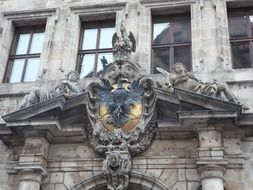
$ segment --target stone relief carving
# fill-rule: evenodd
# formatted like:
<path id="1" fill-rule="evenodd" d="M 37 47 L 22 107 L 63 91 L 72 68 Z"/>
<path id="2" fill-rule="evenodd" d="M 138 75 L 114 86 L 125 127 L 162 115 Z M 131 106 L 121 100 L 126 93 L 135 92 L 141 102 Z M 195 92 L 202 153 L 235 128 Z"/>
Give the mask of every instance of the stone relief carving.
<path id="1" fill-rule="evenodd" d="M 111 190 L 125 190 L 128 186 L 128 174 L 131 168 L 131 157 L 142 152 L 149 147 L 155 134 L 157 128 L 155 111 L 156 95 L 153 89 L 154 84 L 151 78 L 145 77 L 140 74 L 140 68 L 138 64 L 131 61 L 131 53 L 135 51 L 135 40 L 133 34 L 128 35 L 124 25 L 121 25 L 121 35 L 114 34 L 112 41 L 113 45 L 113 49 L 114 61 L 106 70 L 100 81 L 91 83 L 86 90 L 86 106 L 91 126 L 87 127 L 88 137 L 91 145 L 95 151 L 101 154 L 106 155 L 106 159 L 104 163 L 104 174 L 108 183 L 107 189 Z"/>
<path id="2" fill-rule="evenodd" d="M 231 91 L 229 89 L 227 85 L 216 81 L 210 82 L 204 82 L 198 79 L 192 74 L 188 72 L 188 71 L 182 63 L 179 62 L 174 65 L 173 71 L 170 75 L 168 72 L 161 68 L 157 68 L 158 71 L 166 78 L 166 82 L 163 88 L 168 89 L 175 87 L 184 89 L 199 93 L 205 95 L 226 100 L 233 103 L 240 104 L 241 104 Z M 246 106 L 242 105 L 243 109 L 248 109 Z"/>
<path id="3" fill-rule="evenodd" d="M 66 75 L 66 79 L 62 81 L 56 86 L 54 90 L 48 91 L 44 86 L 44 81 L 46 70 L 43 70 L 41 77 L 41 79 L 38 87 L 34 87 L 28 94 L 26 94 L 20 104 L 19 104 L 17 109 L 22 109 L 37 103 L 42 102 L 49 99 L 57 96 L 64 95 L 68 97 L 74 96 L 82 93 L 83 91 L 81 87 L 78 82 L 79 78 L 79 74 L 75 71 L 71 71 Z"/>
<path id="4" fill-rule="evenodd" d="M 106 153 L 106 158 L 103 164 L 104 170 L 104 174 L 108 182 L 107 187 L 108 190 L 126 190 L 129 184 L 129 174 L 131 167 L 131 157 L 127 151 L 112 151 Z"/>

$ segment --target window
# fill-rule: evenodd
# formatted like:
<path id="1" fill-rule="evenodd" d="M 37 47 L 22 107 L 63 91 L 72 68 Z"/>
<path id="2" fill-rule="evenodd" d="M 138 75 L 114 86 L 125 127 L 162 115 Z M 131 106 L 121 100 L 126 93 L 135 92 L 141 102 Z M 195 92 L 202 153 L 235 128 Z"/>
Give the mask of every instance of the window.
<path id="1" fill-rule="evenodd" d="M 77 69 L 80 73 L 80 77 L 83 78 L 89 77 L 100 76 L 112 61 L 113 57 L 112 56 L 112 37 L 115 32 L 115 26 L 114 21 L 101 21 L 96 23 L 92 22 L 85 22 L 82 27 L 81 34 L 80 46 L 78 54 L 78 60 Z"/>
<path id="2" fill-rule="evenodd" d="M 156 67 L 160 67 L 170 72 L 173 68 L 174 63 L 179 62 L 183 63 L 187 69 L 191 70 L 191 34 L 190 15 L 186 14 L 177 14 L 173 15 L 169 15 L 160 17 L 153 17 L 153 31 L 152 50 L 152 54 L 153 70 L 156 74 Z"/>
<path id="3" fill-rule="evenodd" d="M 233 68 L 235 69 L 246 68 L 252 68 L 253 66 L 253 8 L 249 9 L 233 9 L 229 10 L 228 16 L 229 30 L 231 47 L 232 55 Z"/>
<path id="4" fill-rule="evenodd" d="M 40 56 L 42 49 L 44 38 L 44 27 L 38 26 L 32 26 L 30 27 L 17 27 L 15 33 L 11 51 L 9 56 L 7 69 L 5 75 L 5 82 L 15 83 L 16 82 L 23 82 L 34 81 L 36 80 L 40 64 Z"/>

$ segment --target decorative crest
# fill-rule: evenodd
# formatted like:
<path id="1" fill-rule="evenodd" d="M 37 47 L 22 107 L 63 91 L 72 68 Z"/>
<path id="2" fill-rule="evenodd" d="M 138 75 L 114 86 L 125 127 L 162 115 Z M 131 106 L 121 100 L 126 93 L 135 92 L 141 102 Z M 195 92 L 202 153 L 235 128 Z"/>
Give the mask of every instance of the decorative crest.
<path id="1" fill-rule="evenodd" d="M 131 52 L 135 52 L 136 44 L 134 36 L 130 31 L 128 36 L 125 27 L 122 23 L 121 28 L 121 35 L 119 36 L 115 33 L 112 40 L 113 48 L 114 62 L 108 66 L 100 82 L 92 82 L 87 89 L 87 100 L 86 104 L 91 126 L 87 128 L 89 141 L 95 151 L 106 156 L 104 163 L 104 174 L 108 183 L 107 190 L 126 190 L 128 186 L 129 172 L 131 168 L 131 157 L 140 153 L 150 146 L 156 130 L 155 111 L 156 95 L 153 89 L 153 81 L 149 78 L 141 76 L 139 65 L 130 61 Z"/>

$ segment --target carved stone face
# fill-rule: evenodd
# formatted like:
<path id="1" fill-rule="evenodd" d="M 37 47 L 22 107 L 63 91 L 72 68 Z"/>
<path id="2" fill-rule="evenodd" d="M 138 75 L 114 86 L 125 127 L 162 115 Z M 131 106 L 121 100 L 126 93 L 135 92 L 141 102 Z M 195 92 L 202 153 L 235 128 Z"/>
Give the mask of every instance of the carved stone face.
<path id="1" fill-rule="evenodd" d="M 108 78 L 115 80 L 117 78 L 118 72 L 118 68 L 116 66 L 112 66 L 110 69 L 109 71 L 108 69 Z"/>
<path id="2" fill-rule="evenodd" d="M 186 70 L 184 65 L 181 63 L 176 63 L 174 66 L 174 71 L 177 73 L 181 73 Z"/>
<path id="3" fill-rule="evenodd" d="M 75 82 L 79 80 L 79 76 L 78 73 L 74 72 L 70 72 L 68 75 L 67 79 L 72 82 Z"/>
<path id="4" fill-rule="evenodd" d="M 120 158 L 118 154 L 114 153 L 111 154 L 109 159 L 111 168 L 118 168 L 120 164 Z"/>

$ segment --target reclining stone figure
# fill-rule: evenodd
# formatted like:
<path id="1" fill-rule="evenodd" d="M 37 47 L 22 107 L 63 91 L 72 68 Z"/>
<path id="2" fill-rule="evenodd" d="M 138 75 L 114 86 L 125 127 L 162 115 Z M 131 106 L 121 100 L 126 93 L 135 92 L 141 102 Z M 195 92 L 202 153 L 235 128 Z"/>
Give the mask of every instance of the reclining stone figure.
<path id="1" fill-rule="evenodd" d="M 168 89 L 172 87 L 175 87 L 188 90 L 193 91 L 197 93 L 213 97 L 222 99 L 222 93 L 226 99 L 230 102 L 238 104 L 241 104 L 230 90 L 226 84 L 220 83 L 216 81 L 210 82 L 204 82 L 196 78 L 193 74 L 189 73 L 185 66 L 181 63 L 179 62 L 174 65 L 173 71 L 170 75 L 168 72 L 161 68 L 157 68 L 158 71 L 163 75 L 164 75 L 167 80 L 165 84 L 164 88 Z M 249 109 L 243 105 L 243 109 Z"/>
<path id="2" fill-rule="evenodd" d="M 81 94 L 83 92 L 78 82 L 79 78 L 79 74 L 75 71 L 70 71 L 67 75 L 66 79 L 60 82 L 60 84 L 56 86 L 54 90 L 50 91 L 49 91 L 45 88 L 43 86 L 39 87 L 34 87 L 29 93 L 25 95 L 22 101 L 19 105 L 17 109 L 19 110 L 37 103 L 42 102 L 49 99 L 57 96 L 64 95 L 67 97 L 71 97 L 72 96 Z"/>

